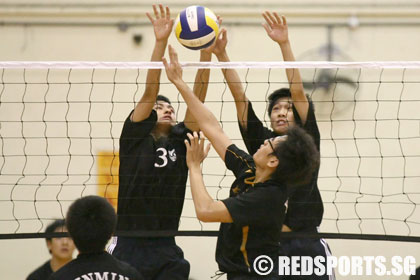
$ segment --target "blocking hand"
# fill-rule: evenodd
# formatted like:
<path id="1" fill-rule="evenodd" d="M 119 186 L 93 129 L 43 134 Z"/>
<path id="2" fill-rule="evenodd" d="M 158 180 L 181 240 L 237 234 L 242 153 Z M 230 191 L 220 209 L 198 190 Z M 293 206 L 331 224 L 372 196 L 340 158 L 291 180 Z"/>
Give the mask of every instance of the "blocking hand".
<path id="1" fill-rule="evenodd" d="M 267 11 L 262 14 L 266 22 L 263 25 L 266 31 L 268 36 L 274 41 L 280 44 L 285 43 L 289 40 L 288 35 L 288 27 L 287 22 L 285 16 L 281 16 L 281 18 L 276 12 L 272 13 Z"/>
<path id="2" fill-rule="evenodd" d="M 186 140 L 185 139 L 185 143 L 187 150 L 187 154 L 186 158 L 187 164 L 190 169 L 194 167 L 199 167 L 201 163 L 207 156 L 211 146 L 209 143 L 204 149 L 204 141 L 205 143 L 204 135 L 201 131 L 200 133 L 200 137 L 199 137 L 197 132 L 193 132 L 192 136 L 189 132 L 187 135 L 190 141 Z"/>
<path id="3" fill-rule="evenodd" d="M 155 38 L 156 36 L 156 41 L 167 41 L 168 38 L 172 31 L 173 23 L 174 25 L 174 20 L 170 18 L 170 11 L 168 7 L 166 5 L 165 10 L 161 4 L 159 6 L 160 14 L 158 11 L 155 4 L 154 6 L 153 4 L 154 15 L 154 19 L 149 13 L 145 13 L 151 22 L 154 28 Z"/>

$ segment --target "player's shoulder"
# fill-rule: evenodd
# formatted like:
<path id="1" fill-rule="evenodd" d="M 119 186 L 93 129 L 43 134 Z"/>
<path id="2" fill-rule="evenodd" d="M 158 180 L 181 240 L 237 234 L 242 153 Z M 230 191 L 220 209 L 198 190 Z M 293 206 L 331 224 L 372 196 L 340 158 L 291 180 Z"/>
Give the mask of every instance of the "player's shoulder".
<path id="1" fill-rule="evenodd" d="M 267 195 L 266 196 L 270 197 L 273 199 L 282 200 L 286 200 L 288 196 L 288 187 L 283 183 L 276 180 L 271 179 L 267 181 L 258 185 L 255 189 L 255 190 L 263 192 Z"/>
<path id="2" fill-rule="evenodd" d="M 48 277 L 52 272 L 52 270 L 50 264 L 50 260 L 49 260 L 37 268 L 33 271 L 27 276 L 26 280 L 32 280 L 43 279 L 48 278 Z"/>

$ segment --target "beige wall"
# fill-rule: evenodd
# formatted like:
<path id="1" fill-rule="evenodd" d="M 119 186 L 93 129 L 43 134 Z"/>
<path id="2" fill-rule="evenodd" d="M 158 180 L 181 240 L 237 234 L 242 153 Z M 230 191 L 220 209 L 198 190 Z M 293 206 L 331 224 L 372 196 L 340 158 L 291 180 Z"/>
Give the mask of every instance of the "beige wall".
<path id="1" fill-rule="evenodd" d="M 343 220 L 349 218 L 385 215 L 401 220 L 414 210 L 410 226 L 411 234 L 420 236 L 418 203 L 420 198 L 414 194 L 420 182 L 416 178 L 407 180 L 410 203 L 382 204 L 379 210 L 378 198 L 399 190 L 402 182 L 345 180 L 346 175 L 360 174 L 365 177 L 371 174 L 382 176 L 408 174 L 420 176 L 416 168 L 419 158 L 414 156 L 392 161 L 362 161 L 360 170 L 357 162 L 345 160 L 345 155 L 400 154 L 397 142 L 376 141 L 373 132 L 380 137 L 395 137 L 399 126 L 395 123 L 378 122 L 377 128 L 362 121 L 354 121 L 349 125 L 343 122 L 335 122 L 331 125 L 330 119 L 375 118 L 396 117 L 399 95 L 403 89 L 404 98 L 417 101 L 403 103 L 399 118 L 410 118 L 416 121 L 400 121 L 400 135 L 411 136 L 415 139 L 401 144 L 407 155 L 418 155 L 419 139 L 419 85 L 411 83 L 402 88 L 400 84 L 364 83 L 357 92 L 358 103 L 337 103 L 331 117 L 332 103 L 318 102 L 330 98 L 319 92 L 312 92 L 316 105 L 323 141 L 322 151 L 323 161 L 320 184 L 325 205 L 325 219 L 320 230 L 328 232 L 360 232 L 358 220 Z M 232 61 L 265 61 L 282 60 L 278 47 L 269 40 L 261 26 L 260 12 L 267 8 L 280 11 L 288 17 L 292 44 L 297 58 L 308 60 L 324 60 L 319 49 L 327 43 L 327 29 L 323 24 L 337 24 L 332 31 L 334 45 L 339 49 L 336 60 L 346 59 L 338 53 L 344 53 L 354 61 L 420 60 L 420 10 L 414 1 L 404 1 L 397 5 L 391 1 L 312 1 L 312 7 L 304 1 L 285 1 L 281 7 L 277 1 L 242 1 L 223 6 L 224 1 L 212 1 L 204 4 L 223 16 L 229 39 L 228 49 Z M 134 5 L 120 7 L 94 6 L 69 6 L 62 8 L 55 6 L 22 6 L 0 5 L 0 47 L 0 61 L 18 60 L 61 61 L 148 61 L 154 42 L 153 34 L 144 13 L 152 1 L 138 3 L 125 1 Z M 0 269 L 8 279 L 21 279 L 49 257 L 44 241 L 37 239 L 1 240 Z M 115 122 L 111 134 L 108 126 L 96 126 L 94 133 L 118 138 L 123 119 L 138 98 L 142 88 L 136 94 L 136 87 L 121 85 L 116 91 L 110 86 L 95 86 L 92 91 L 94 100 L 116 101 L 123 100 L 124 104 L 115 104 L 113 108 L 108 104 L 98 105 L 92 109 L 92 116 L 105 120 L 110 117 Z M 389 257 L 393 255 L 415 255 L 420 263 L 419 244 L 386 242 L 329 240 L 334 255 L 383 255 Z M 195 279 L 208 279 L 217 269 L 214 257 L 215 237 L 179 237 L 178 241 L 192 265 L 191 276 Z M 225 122 L 225 130 L 243 147 L 235 122 L 235 111 L 229 91 L 223 94 L 225 86 L 219 70 L 213 70 L 212 81 L 218 82 L 210 86 L 207 100 L 214 101 L 225 100 L 223 109 L 220 103 L 209 102 L 208 106 Z M 267 70 L 251 70 L 247 77 L 248 81 L 263 84 L 249 84 L 247 94 L 252 101 L 264 101 L 267 93 L 278 85 L 273 83 L 267 88 Z M 5 120 L 20 120 L 23 106 L 4 103 L 0 105 L 1 135 L 20 134 L 20 124 L 12 125 Z M 408 234 L 407 223 L 387 221 L 383 224 L 367 220 L 359 225 L 364 233 Z M 364 70 L 361 75 L 361 81 L 394 80 L 402 80 L 402 71 L 388 69 L 382 73 L 377 70 Z M 4 141 L 4 152 L 32 152 L 38 149 L 45 149 L 45 142 L 31 142 L 25 149 L 23 141 Z M 2 102 L 22 100 L 23 86 L 7 87 L 0 85 L 3 91 Z M 181 47 L 172 35 L 169 42 L 178 49 L 181 61 L 197 61 L 199 54 Z M 196 219 L 183 218 L 180 229 L 210 230 L 217 229 L 217 225 L 200 225 Z M 227 187 L 217 194 L 219 199 L 225 197 L 232 178 L 209 178 L 205 181 L 212 185 Z M 42 86 L 28 89 L 24 101 L 43 100 L 46 88 Z M 49 119 L 65 120 L 66 105 L 48 106 Z M 67 117 L 73 119 L 87 117 L 87 108 L 82 105 L 71 104 Z M 354 128 L 358 137 L 369 136 L 372 141 L 358 143 L 357 152 L 355 142 L 333 141 L 329 138 L 352 137 Z M 93 142 L 94 151 L 118 149 L 118 140 Z M 24 119 L 39 118 L 42 107 L 28 103 L 23 114 Z M 91 87 L 72 85 L 71 97 L 86 99 Z M 22 217 L 35 215 L 32 206 L 16 203 L 15 215 Z M 205 166 L 207 172 L 223 173 L 222 163 L 217 159 L 209 159 Z M 55 217 L 61 213 L 59 205 L 55 204 L 46 209 L 40 205 L 38 211 L 46 217 Z M 84 189 L 80 188 L 61 189 L 60 196 L 64 199 L 76 199 Z M 41 230 L 40 222 L 22 222 L 18 232 Z M 15 80 L 23 82 L 23 72 L 15 70 L 6 72 L 2 80 Z M 34 188 L 14 190 L 14 199 L 34 196 Z M 90 79 L 89 71 L 75 70 L 71 75 L 71 81 Z M 25 136 L 42 134 L 43 124 L 39 123 L 33 127 L 26 125 Z M 65 157 L 49 167 L 48 172 L 62 172 L 67 163 Z M 188 191 L 183 216 L 194 216 L 191 195 Z M 161 90 L 175 101 L 179 97 L 172 85 L 163 85 Z M 46 162 L 44 157 L 41 161 L 29 161 L 27 169 L 44 170 Z M 123 71 L 116 76 L 121 80 L 135 81 L 137 72 Z M 86 135 L 90 129 L 83 123 L 76 127 L 70 127 L 70 133 Z M 68 142 L 50 143 L 50 149 L 58 153 L 67 150 Z M 8 200 L 14 182 L 9 182 L 10 186 L 0 189 L 1 201 Z M 272 70 L 270 81 L 285 81 L 283 70 Z M 92 162 L 80 160 L 81 165 L 73 164 L 70 170 L 85 170 L 91 168 Z M 50 191 L 46 188 L 39 192 L 40 198 L 55 199 L 57 189 Z M 0 208 L 2 217 L 10 218 L 11 204 L 3 201 Z M 98 71 L 95 76 L 99 81 L 104 77 L 109 81 L 113 80 L 113 71 Z M 74 152 L 90 153 L 84 142 L 73 142 Z M 349 21 L 350 16 L 357 16 L 361 25 L 351 29 L 342 25 Z M 0 224 L 0 232 L 13 232 L 17 225 L 13 222 Z M 51 79 L 67 81 L 67 71 L 51 72 Z M 27 71 L 27 78 L 45 80 L 45 72 Z M 64 100 L 69 88 L 56 86 L 55 97 Z M 406 81 L 418 81 L 419 70 L 405 72 Z M 122 20 L 134 25 L 122 32 L 113 24 Z M 10 172 L 22 170 L 23 162 L 17 161 L 8 167 Z M 369 98 L 381 100 L 390 99 L 398 102 L 371 103 L 363 101 Z M 133 41 L 133 34 L 142 34 L 144 40 L 137 46 Z M 391 202 L 407 202 L 407 196 L 386 198 Z M 174 6 L 174 14 L 182 8 L 178 1 L 166 1 Z M 184 75 L 188 81 L 193 81 L 194 71 L 186 70 Z M 73 179 L 75 185 L 82 184 L 85 179 L 95 183 L 95 178 Z M 365 196 L 361 198 L 345 192 L 358 192 L 360 185 Z M 256 107 L 264 118 L 265 104 L 260 102 Z M 339 204 L 340 201 L 356 201 L 362 202 L 355 209 L 354 204 Z M 66 180 L 65 176 L 49 181 L 58 185 Z M 67 133 L 62 127 L 51 132 L 61 136 Z M 83 194 L 96 193 L 94 187 L 86 187 Z M 182 119 L 185 106 L 181 104 L 178 120 Z M 341 180 L 328 180 L 328 176 L 340 175 Z M 343 92 L 338 87 L 335 98 L 340 99 Z M 357 72 L 345 71 L 340 73 L 357 76 Z M 22 178 L 19 183 L 30 182 L 32 178 Z M 337 154 L 342 157 L 340 162 L 331 158 Z M 210 188 L 211 194 L 216 197 L 217 188 Z M 144 81 L 145 72 L 141 72 L 139 82 Z M 245 79 L 246 71 L 240 69 L 241 77 Z M 69 203 L 62 203 L 64 214 Z M 41 3 L 37 1 L 19 1 L 23 3 Z M 47 95 L 52 98 L 53 85 Z M 340 104 L 348 104 L 347 108 L 340 108 Z M 394 22 L 395 26 L 380 24 Z M 93 4 L 103 1 L 88 1 Z"/>

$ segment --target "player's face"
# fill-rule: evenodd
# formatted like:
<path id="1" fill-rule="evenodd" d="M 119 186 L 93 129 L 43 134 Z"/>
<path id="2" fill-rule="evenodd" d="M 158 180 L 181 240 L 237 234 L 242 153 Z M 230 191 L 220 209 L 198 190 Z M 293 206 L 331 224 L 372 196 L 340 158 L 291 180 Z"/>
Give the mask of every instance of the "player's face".
<path id="1" fill-rule="evenodd" d="M 172 105 L 166 102 L 158 100 L 154 106 L 155 111 L 156 109 L 158 119 L 158 123 L 163 124 L 167 124 L 174 125 L 175 123 L 175 111 Z"/>
<path id="2" fill-rule="evenodd" d="M 75 249 L 75 246 L 72 239 L 67 237 L 64 237 L 60 238 L 53 238 L 49 241 L 47 241 L 47 246 L 50 251 L 53 258 L 55 258 L 63 260 L 71 260 L 72 258 L 73 253 Z M 67 230 L 66 228 L 60 227 L 55 230 L 55 232 L 66 232 Z"/>
<path id="3" fill-rule="evenodd" d="M 279 142 L 285 141 L 287 137 L 288 136 L 277 136 L 277 137 L 266 139 L 254 155 L 253 158 L 256 164 L 260 166 L 264 166 L 269 162 L 273 155 L 273 152 L 275 155 L 275 147 L 281 143 Z"/>
<path id="4" fill-rule="evenodd" d="M 288 97 L 284 97 L 277 99 L 273 107 L 270 117 L 272 129 L 279 135 L 283 135 L 287 133 L 289 126 L 293 126 L 295 123 L 295 119 L 293 113 L 292 107 L 293 105 L 292 100 Z"/>

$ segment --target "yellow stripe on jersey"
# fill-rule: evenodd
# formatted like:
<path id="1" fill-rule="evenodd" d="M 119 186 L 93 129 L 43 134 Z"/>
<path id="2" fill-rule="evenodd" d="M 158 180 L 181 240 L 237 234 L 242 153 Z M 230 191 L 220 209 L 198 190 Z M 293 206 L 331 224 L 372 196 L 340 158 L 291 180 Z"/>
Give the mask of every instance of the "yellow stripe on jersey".
<path id="1" fill-rule="evenodd" d="M 248 237 L 249 227 L 250 226 L 245 226 L 243 227 L 242 228 L 242 234 L 243 232 L 242 243 L 240 249 L 244 257 L 245 264 L 249 267 L 247 268 L 250 269 L 250 265 L 248 259 L 246 247 Z"/>

